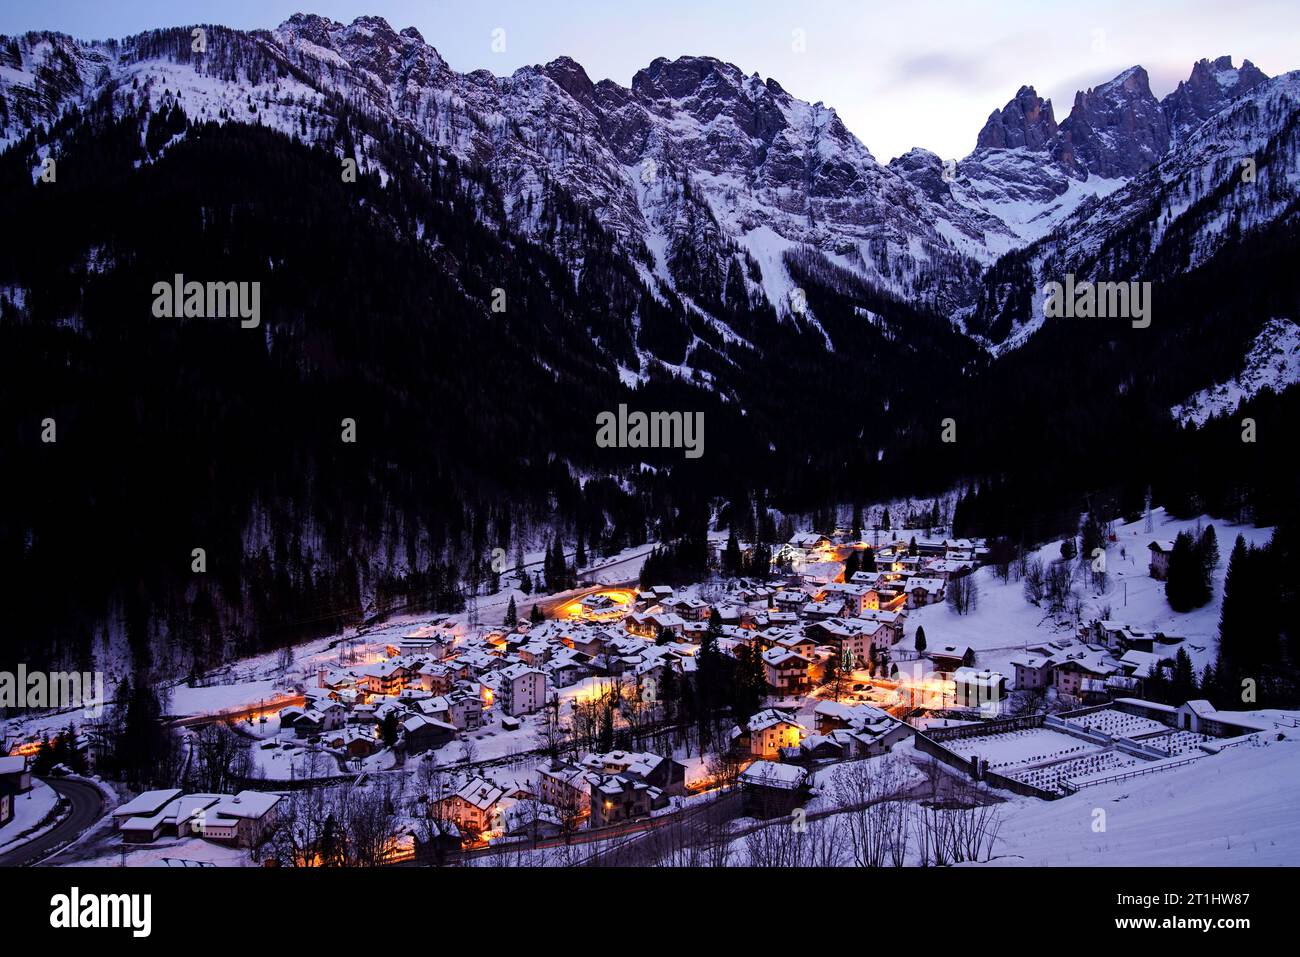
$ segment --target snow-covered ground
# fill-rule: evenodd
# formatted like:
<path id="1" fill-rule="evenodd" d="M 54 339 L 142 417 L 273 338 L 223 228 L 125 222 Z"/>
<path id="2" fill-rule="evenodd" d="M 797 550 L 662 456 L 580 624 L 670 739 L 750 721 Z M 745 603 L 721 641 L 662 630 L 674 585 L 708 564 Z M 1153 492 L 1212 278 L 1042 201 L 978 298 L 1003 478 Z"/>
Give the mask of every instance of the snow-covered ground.
<path id="1" fill-rule="evenodd" d="M 162 841 L 147 845 L 120 845 L 113 851 L 97 857 L 71 863 L 75 867 L 103 867 L 116 866 L 139 867 L 177 867 L 210 865 L 220 867 L 233 867 L 254 866 L 247 850 L 215 843 L 194 836 L 178 840 Z"/>
<path id="2" fill-rule="evenodd" d="M 1270 540 L 1273 529 L 1233 524 L 1207 516 L 1196 519 L 1173 519 L 1161 508 L 1152 510 L 1152 531 L 1146 532 L 1144 520 L 1115 527 L 1116 542 L 1108 544 L 1106 588 L 1100 594 L 1080 577 L 1075 584 L 1085 599 L 1083 622 L 1104 616 L 1146 632 L 1157 631 L 1184 637 L 1182 645 L 1156 645 L 1157 653 L 1173 656 L 1179 646 L 1186 648 L 1198 672 L 1217 655 L 1217 635 L 1228 556 L 1239 533 L 1251 544 L 1262 545 Z M 947 604 L 935 604 L 908 612 L 904 638 L 895 649 L 904 652 L 913 651 L 916 628 L 925 628 L 927 646 L 930 650 L 947 645 L 968 646 L 976 651 L 976 665 L 1014 676 L 1009 660 L 1029 646 L 1074 637 L 1076 625 L 1062 616 L 1053 616 L 1026 600 L 1022 582 L 998 580 L 992 567 L 984 567 L 973 573 L 979 592 L 977 607 L 968 615 L 956 615 Z M 1183 614 L 1171 611 L 1165 596 L 1165 583 L 1149 577 L 1149 543 L 1153 540 L 1172 540 L 1180 531 L 1196 529 L 1198 525 L 1215 525 L 1221 560 L 1213 576 L 1214 596 L 1206 606 Z M 1060 557 L 1060 542 L 1052 542 L 1034 553 L 1047 563 Z"/>
<path id="3" fill-rule="evenodd" d="M 1275 740 L 1276 735 L 1264 735 L 1262 744 L 1237 746 L 1182 767 L 1080 790 L 1077 794 L 1052 802 L 1014 796 L 1005 807 L 993 864 L 1041 866 L 1293 866 L 1300 857 L 1300 806 L 1294 798 L 1300 785 L 1300 739 Z"/>
<path id="4" fill-rule="evenodd" d="M 34 837 L 34 832 L 57 807 L 59 799 L 58 794 L 50 786 L 39 780 L 33 779 L 31 791 L 21 794 L 15 795 L 13 799 L 13 817 L 0 830 L 0 852 Z"/>

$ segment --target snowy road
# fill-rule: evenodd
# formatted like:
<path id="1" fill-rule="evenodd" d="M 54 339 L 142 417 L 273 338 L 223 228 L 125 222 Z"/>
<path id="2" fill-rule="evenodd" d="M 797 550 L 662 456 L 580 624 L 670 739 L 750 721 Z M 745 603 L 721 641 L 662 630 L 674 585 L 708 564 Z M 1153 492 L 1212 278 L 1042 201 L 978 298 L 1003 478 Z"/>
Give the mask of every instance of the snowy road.
<path id="1" fill-rule="evenodd" d="M 98 821 L 104 811 L 104 794 L 93 784 L 72 779 L 51 778 L 46 782 L 71 804 L 71 810 L 59 824 L 30 841 L 0 856 L 0 867 L 14 867 L 37 863 L 58 849 L 74 840 Z"/>

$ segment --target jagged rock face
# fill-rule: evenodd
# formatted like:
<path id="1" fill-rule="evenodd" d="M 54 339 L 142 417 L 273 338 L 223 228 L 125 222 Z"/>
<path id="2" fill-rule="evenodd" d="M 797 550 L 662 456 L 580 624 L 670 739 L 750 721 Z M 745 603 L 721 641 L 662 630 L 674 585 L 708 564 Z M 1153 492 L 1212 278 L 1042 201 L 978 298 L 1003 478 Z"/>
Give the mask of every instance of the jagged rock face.
<path id="1" fill-rule="evenodd" d="M 1054 118 L 1051 101 L 1040 98 L 1032 86 L 1022 86 L 1014 98 L 1001 110 L 993 111 L 978 137 L 976 148 L 1023 148 L 1031 150 L 1039 150 L 1047 148 L 1057 133 L 1057 125 Z"/>
<path id="2" fill-rule="evenodd" d="M 1222 111 L 1233 101 L 1254 89 L 1269 78 L 1248 60 L 1244 60 L 1240 69 L 1234 68 L 1231 56 L 1223 56 L 1211 61 L 1204 58 L 1196 63 L 1188 80 L 1180 82 L 1177 88 L 1162 101 L 1162 108 L 1168 120 L 1172 137 L 1175 143 L 1182 141 L 1208 119 Z"/>
<path id="3" fill-rule="evenodd" d="M 1270 81 L 1248 61 L 1235 70 L 1229 58 L 1201 62 L 1163 105 L 1155 100 L 1140 66 L 1077 96 L 1070 116 L 1058 125 L 1051 105 L 1027 85 L 987 120 L 972 154 L 954 165 L 920 148 L 882 165 L 829 107 L 797 100 L 775 82 L 709 57 L 656 58 L 625 87 L 606 79 L 594 84 L 581 65 L 566 56 L 498 78 L 485 70 L 459 74 L 412 27 L 396 32 L 380 17 L 361 17 L 347 25 L 311 14 L 296 14 L 273 31 L 245 32 L 214 28 L 206 57 L 188 57 L 188 29 L 156 31 L 119 42 L 83 44 L 55 33 L 0 40 L 0 145 L 108 88 L 118 109 L 134 109 L 166 87 L 185 86 L 184 106 L 195 117 L 251 119 L 254 95 L 264 106 L 255 119 L 299 136 L 336 129 L 329 99 L 337 96 L 431 147 L 488 170 L 501 194 L 499 204 L 484 205 L 484 221 L 548 243 L 578 271 L 584 256 L 582 229 L 557 242 L 556 217 L 589 216 L 642 271 L 647 283 L 699 290 L 700 277 L 726 276 L 735 257 L 749 260 L 744 274 L 762 278 L 749 292 L 776 304 L 790 289 L 781 254 L 797 246 L 811 246 L 879 287 L 959 317 L 978 293 L 969 281 L 1001 256 L 1041 239 L 1077 213 L 1162 161 L 1173 141 L 1191 143 L 1217 116 Z"/>
<path id="4" fill-rule="evenodd" d="M 977 330 L 994 328 L 999 301 L 1015 288 L 1043 289 L 1043 283 L 1069 273 L 1090 279 L 1150 279 L 1199 268 L 1244 235 L 1287 220 L 1300 198 L 1300 75 L 1300 70 L 1260 82 L 1191 132 L 1177 148 L 1168 150 L 1159 162 L 1111 192 L 1080 206 L 1052 233 L 1016 251 L 1013 258 L 1027 281 L 1002 282 L 991 272 L 985 276 L 986 291 L 968 327 Z M 1041 296 L 999 337 L 996 352 L 1025 342 L 1044 322 Z M 1241 176 L 1242 162 L 1248 158 L 1258 163 L 1253 179 Z"/>
<path id="5" fill-rule="evenodd" d="M 64 103 L 81 97 L 103 76 L 111 61 L 110 54 L 96 47 L 83 46 L 69 37 L 59 34 L 28 34 L 21 37 L 0 38 L 0 66 L 10 72 L 8 77 L 0 78 L 0 147 L 8 140 L 20 136 L 34 125 L 50 123 L 57 118 Z"/>
<path id="6" fill-rule="evenodd" d="M 1060 137 L 1055 148 L 1056 158 L 1067 165 L 1073 165 L 1105 178 L 1131 177 L 1154 165 L 1167 151 L 1170 141 L 1169 124 L 1150 88 L 1146 70 L 1136 65 L 1109 82 L 1084 92 L 1077 93 L 1071 114 L 1060 126 Z"/>

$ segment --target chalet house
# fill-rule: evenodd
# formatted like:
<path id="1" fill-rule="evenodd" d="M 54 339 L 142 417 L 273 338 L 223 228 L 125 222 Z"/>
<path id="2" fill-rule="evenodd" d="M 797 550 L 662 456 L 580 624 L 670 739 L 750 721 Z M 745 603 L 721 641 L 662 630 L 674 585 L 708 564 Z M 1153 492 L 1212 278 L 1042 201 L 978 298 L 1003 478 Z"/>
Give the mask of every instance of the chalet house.
<path id="1" fill-rule="evenodd" d="M 394 695 L 404 688 L 408 678 L 407 668 L 393 660 L 388 660 L 371 665 L 366 668 L 364 674 L 364 684 L 367 691 L 372 694 L 381 695 Z"/>
<path id="2" fill-rule="evenodd" d="M 1087 693 L 1099 687 L 1103 690 L 1106 679 L 1120 671 L 1117 665 L 1098 652 L 1078 652 L 1065 657 L 1058 657 L 1052 666 L 1053 684 L 1058 694 L 1082 697 Z"/>
<path id="3" fill-rule="evenodd" d="M 818 642 L 812 637 L 798 632 L 791 632 L 777 636 L 775 640 L 771 642 L 771 647 L 778 647 L 811 658 Z"/>
<path id="4" fill-rule="evenodd" d="M 765 680 L 775 694 L 786 696 L 806 693 L 810 683 L 809 670 L 813 660 L 803 655 L 775 646 L 762 654 L 762 658 Z"/>
<path id="5" fill-rule="evenodd" d="M 863 703 L 851 704 L 826 700 L 818 702 L 814 710 L 817 732 L 824 735 L 840 729 L 846 729 L 883 720 L 894 720 L 885 712 L 868 704 Z"/>
<path id="6" fill-rule="evenodd" d="M 889 642 L 891 646 L 898 643 L 903 637 L 905 612 L 900 610 L 884 609 L 868 610 L 855 617 L 865 621 L 878 623 L 884 626 L 889 634 Z"/>
<path id="7" fill-rule="evenodd" d="M 13 802 L 17 795 L 30 791 L 32 785 L 26 757 L 16 755 L 0 757 L 0 824 L 4 824 L 14 816 Z"/>
<path id="8" fill-rule="evenodd" d="M 767 709 L 754 715 L 748 723 L 745 734 L 739 728 L 733 733 L 742 747 L 746 746 L 751 755 L 768 760 L 778 758 L 781 748 L 798 747 L 804 728 L 795 722 L 789 713 L 773 709 Z"/>
<path id="9" fill-rule="evenodd" d="M 412 714 L 400 723 L 404 745 L 407 753 L 416 754 L 442 747 L 455 737 L 457 730 L 452 724 L 421 715 Z"/>
<path id="10" fill-rule="evenodd" d="M 818 559 L 824 556 L 829 557 L 832 544 L 827 536 L 814 532 L 798 533 L 780 548 L 777 556 L 779 560 L 805 562 Z"/>
<path id="11" fill-rule="evenodd" d="M 1013 657 L 1009 660 L 1014 669 L 1014 683 L 1016 691 L 1043 691 L 1051 684 L 1051 668 L 1053 661 L 1051 657 L 1045 655 L 1025 653 Z"/>
<path id="12" fill-rule="evenodd" d="M 844 599 L 844 614 L 850 617 L 856 617 L 866 610 L 879 608 L 879 595 L 873 587 L 855 584 L 839 585 L 840 593 Z"/>
<path id="13" fill-rule="evenodd" d="M 599 630 L 575 629 L 561 637 L 560 641 L 564 645 L 591 658 L 601 653 L 604 647 L 605 638 Z"/>
<path id="14" fill-rule="evenodd" d="M 901 574 L 906 577 L 915 576 L 920 572 L 922 565 L 922 560 L 919 556 L 903 555 L 894 559 L 891 565 L 891 571 Z"/>
<path id="15" fill-rule="evenodd" d="M 715 607 L 722 625 L 739 625 L 743 623 L 747 610 L 736 604 L 723 604 Z M 706 617 L 711 618 L 712 612 Z"/>
<path id="16" fill-rule="evenodd" d="M 757 616 L 755 620 L 755 628 L 760 631 L 764 631 L 773 628 L 791 627 L 797 625 L 799 620 L 797 614 L 793 612 L 770 612 L 764 615 Z"/>
<path id="17" fill-rule="evenodd" d="M 1135 650 L 1129 650 L 1119 659 L 1118 663 L 1125 676 L 1142 679 L 1148 677 L 1158 670 L 1161 662 L 1160 655 L 1150 652 Z"/>
<path id="18" fill-rule="evenodd" d="M 650 784 L 669 796 L 684 795 L 686 791 L 685 782 L 686 764 L 648 752 L 630 752 L 618 750 L 602 754 L 587 754 L 580 763 L 585 769 L 599 775 L 616 774 Z"/>
<path id="19" fill-rule="evenodd" d="M 937 670 L 944 672 L 952 672 L 961 667 L 968 667 L 973 666 L 975 659 L 975 651 L 968 646 L 959 646 L 947 645 L 925 651 L 924 656 L 934 663 Z"/>
<path id="20" fill-rule="evenodd" d="M 664 611 L 676 614 L 685 621 L 704 621 L 710 616 L 710 606 L 705 602 L 693 597 L 679 596 L 667 600 L 661 603 Z"/>
<path id="21" fill-rule="evenodd" d="M 890 753 L 895 745 L 908 739 L 912 734 L 912 729 L 904 723 L 885 715 L 883 719 L 873 724 L 865 724 L 850 728 L 839 728 L 823 734 L 811 735 L 801 741 L 797 760 L 801 763 L 811 763 L 823 760 L 856 760 L 874 757 Z"/>
<path id="22" fill-rule="evenodd" d="M 329 746 L 343 750 L 349 758 L 359 759 L 371 756 L 382 747 L 382 743 L 376 736 L 372 729 L 352 726 L 341 731 L 331 732 L 332 737 L 325 739 Z"/>
<path id="23" fill-rule="evenodd" d="M 647 613 L 633 613 L 624 618 L 624 628 L 631 634 L 652 640 L 657 638 L 661 629 L 665 629 L 678 637 L 682 635 L 685 623 L 679 615 L 669 612 L 651 612 Z"/>
<path id="24" fill-rule="evenodd" d="M 1150 555 L 1149 574 L 1153 579 L 1162 580 L 1167 580 L 1169 558 L 1174 546 L 1173 541 L 1163 540 L 1154 540 L 1148 544 Z"/>
<path id="25" fill-rule="evenodd" d="M 606 593 L 596 593 L 584 597 L 579 603 L 581 616 L 590 620 L 607 620 L 620 616 L 627 607 Z"/>
<path id="26" fill-rule="evenodd" d="M 505 794 L 503 789 L 480 777 L 474 777 L 458 792 L 442 800 L 442 815 L 453 822 L 462 831 L 481 833 L 490 829 L 493 822 L 494 814 Z"/>
<path id="27" fill-rule="evenodd" d="M 781 590 L 776 593 L 773 600 L 775 608 L 782 612 L 799 612 L 809 600 L 809 595 L 801 590 Z"/>
<path id="28" fill-rule="evenodd" d="M 481 697 L 470 692 L 462 691 L 455 691 L 447 696 L 447 721 L 459 730 L 471 731 L 479 729 L 482 725 L 482 715 L 483 711 Z"/>
<path id="29" fill-rule="evenodd" d="M 961 708 L 973 708 L 990 706 L 997 707 L 1006 697 L 1006 677 L 999 673 L 988 670 L 978 670 L 968 667 L 957 668 L 953 675 L 956 697 L 955 706 Z"/>
<path id="30" fill-rule="evenodd" d="M 1154 649 L 1154 635 L 1138 630 L 1127 624 L 1112 620 L 1097 620 L 1088 631 L 1087 636 L 1113 651 L 1136 650 L 1150 652 Z"/>
<path id="31" fill-rule="evenodd" d="M 430 662 L 422 665 L 417 669 L 414 679 L 420 688 L 435 695 L 445 695 L 450 692 L 456 680 L 453 669 L 444 664 Z"/>
<path id="32" fill-rule="evenodd" d="M 788 815 L 807 798 L 808 771 L 793 765 L 776 763 L 768 760 L 760 760 L 752 763 L 740 776 L 746 814 L 760 818 L 769 818 Z"/>
<path id="33" fill-rule="evenodd" d="M 590 673 L 590 657 L 577 652 L 571 652 L 566 655 L 556 655 L 546 667 L 551 683 L 554 687 L 569 687 Z"/>
<path id="34" fill-rule="evenodd" d="M 946 581 L 941 578 L 910 577 L 905 581 L 904 590 L 907 595 L 908 607 L 913 608 L 921 607 L 943 601 L 946 593 Z"/>
<path id="35" fill-rule="evenodd" d="M 539 668 L 547 662 L 554 648 L 548 642 L 541 640 L 532 640 L 520 645 L 516 652 L 519 660 L 530 667 Z"/>
<path id="36" fill-rule="evenodd" d="M 687 642 L 696 645 L 702 644 L 705 636 L 709 633 L 710 626 L 709 622 L 701 621 L 686 621 L 683 627 L 682 637 Z"/>
<path id="37" fill-rule="evenodd" d="M 861 619 L 849 619 L 835 618 L 807 626 L 806 635 L 818 644 L 831 646 L 841 662 L 847 654 L 854 667 L 861 667 L 885 659 L 893 641 L 893 632 L 885 624 Z"/>
<path id="38" fill-rule="evenodd" d="M 799 579 L 806 586 L 811 588 L 842 580 L 845 567 L 843 563 L 834 561 L 809 562 L 800 567 Z"/>
<path id="39" fill-rule="evenodd" d="M 926 576 L 942 579 L 948 581 L 965 576 L 973 570 L 975 563 L 971 561 L 961 561 L 946 559 L 936 559 L 922 565 Z"/>
<path id="40" fill-rule="evenodd" d="M 615 774 L 596 777 L 590 784 L 590 794 L 589 801 L 591 812 L 589 827 L 598 828 L 622 821 L 649 816 L 653 811 L 667 806 L 668 798 L 661 790 L 642 781 Z"/>
<path id="41" fill-rule="evenodd" d="M 918 555 L 929 557 L 941 557 L 945 555 L 947 548 L 946 544 L 943 540 L 927 539 L 918 539 L 916 551 Z"/>
<path id="42" fill-rule="evenodd" d="M 590 785 L 593 774 L 588 768 L 556 760 L 538 768 L 537 791 L 539 800 L 558 809 L 563 813 L 571 813 L 575 818 L 584 816 L 590 812 Z"/>

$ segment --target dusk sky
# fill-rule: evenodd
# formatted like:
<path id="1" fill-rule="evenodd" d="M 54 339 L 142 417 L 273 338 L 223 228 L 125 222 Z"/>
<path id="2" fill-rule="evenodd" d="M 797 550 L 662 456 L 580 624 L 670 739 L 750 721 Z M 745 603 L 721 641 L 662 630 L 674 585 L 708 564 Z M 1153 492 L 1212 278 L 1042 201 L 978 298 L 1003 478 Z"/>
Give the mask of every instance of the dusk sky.
<path id="1" fill-rule="evenodd" d="M 1083 13 L 1029 0 L 999 3 L 994 10 L 966 2 L 751 2 L 711 3 L 687 0 L 642 3 L 578 0 L 555 3 L 466 0 L 136 0 L 127 4 L 93 0 L 46 0 L 38 4 L 5 3 L 0 9 L 0 34 L 52 28 L 83 38 L 119 37 L 153 27 L 212 21 L 239 28 L 272 28 L 298 9 L 346 22 L 364 13 L 384 16 L 397 30 L 412 24 L 459 71 L 485 68 L 499 75 L 566 54 L 581 62 L 594 81 L 607 77 L 626 86 L 634 73 L 656 57 L 706 53 L 776 80 L 794 96 L 831 105 L 881 162 L 919 145 L 949 158 L 967 154 L 990 111 L 1005 104 L 1023 83 L 1051 98 L 1058 121 L 1068 114 L 1075 90 L 1100 83 L 1137 62 L 1147 67 L 1157 97 L 1172 90 L 1197 58 L 1230 54 L 1238 64 L 1246 57 L 1270 75 L 1300 67 L 1300 6 L 1291 0 L 1165 2 L 1096 0 Z M 506 50 L 493 52 L 492 33 L 504 29 Z"/>

